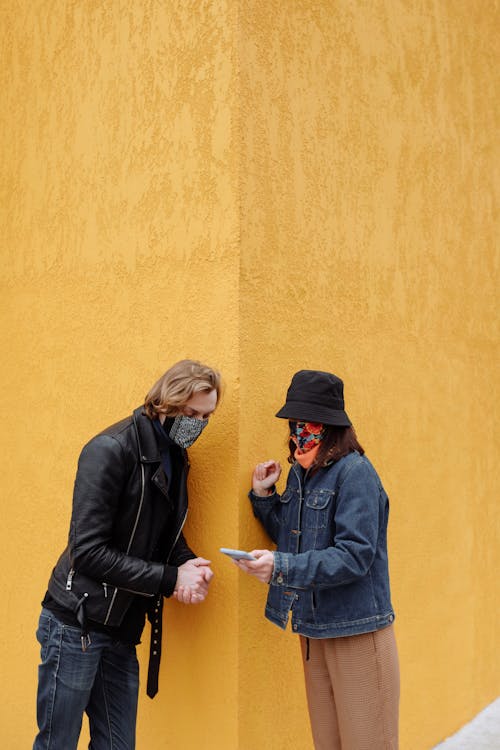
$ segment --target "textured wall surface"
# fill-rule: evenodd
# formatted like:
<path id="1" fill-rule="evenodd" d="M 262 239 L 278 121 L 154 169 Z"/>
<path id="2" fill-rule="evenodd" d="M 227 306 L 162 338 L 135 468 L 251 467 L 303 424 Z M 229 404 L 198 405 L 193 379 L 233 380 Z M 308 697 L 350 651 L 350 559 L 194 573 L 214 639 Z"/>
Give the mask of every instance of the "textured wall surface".
<path id="1" fill-rule="evenodd" d="M 284 424 L 274 419 L 293 371 L 303 367 L 330 369 L 345 379 L 347 410 L 392 499 L 390 554 L 402 673 L 401 749 L 427 750 L 498 695 L 498 597 L 493 597 L 500 560 L 497 497 L 498 258 L 495 254 L 494 227 L 498 182 L 492 179 L 496 148 L 498 60 L 495 7 L 487 2 L 360 0 L 184 0 L 177 2 L 117 0 L 0 0 L 0 78 L 1 332 L 5 361 L 1 369 L 4 536 L 1 551 L 3 612 L 0 641 L 2 742 L 10 750 L 29 747 L 34 732 L 37 648 L 33 635 L 49 571 L 66 538 L 75 465 L 82 443 L 136 406 L 157 376 L 174 360 L 193 355 L 222 369 L 226 385 L 222 405 L 191 454 L 189 540 L 198 552 L 212 558 L 217 576 L 207 603 L 195 609 L 169 602 L 159 696 L 151 703 L 140 690 L 138 750 L 312 749 L 305 705 L 298 642 L 263 619 L 265 586 L 238 573 L 216 550 L 221 544 L 255 548 L 269 544 L 251 515 L 245 496 L 253 463 L 266 457 L 286 458 Z M 148 631 L 139 656 L 145 667 Z"/>
<path id="2" fill-rule="evenodd" d="M 304 367 L 332 370 L 345 378 L 347 408 L 365 448 L 380 473 L 391 500 L 390 547 L 393 596 L 402 672 L 401 750 L 426 750 L 500 694 L 498 650 L 500 613 L 496 590 L 500 556 L 496 463 L 498 459 L 498 263 L 494 236 L 499 182 L 492 183 L 497 149 L 498 19 L 490 3 L 377 1 L 373 2 L 284 2 L 265 0 L 242 4 L 240 21 L 243 142 L 241 252 L 241 410 L 248 417 L 242 425 L 240 465 L 270 457 L 285 458 L 285 425 L 272 417 L 281 404 L 292 373 Z M 240 666 L 241 748 L 257 746 L 283 710 L 287 716 L 273 740 L 273 750 L 312 747 L 304 722 L 300 654 L 294 636 L 264 622 L 254 603 L 265 595 L 256 582 L 241 593 L 241 630 L 253 646 L 246 651 Z M 259 712 L 245 699 L 254 684 L 272 684 L 274 701 L 259 693 Z M 245 547 L 267 544 L 256 523 L 242 531 Z"/>
<path id="3" fill-rule="evenodd" d="M 197 552 L 213 559 L 218 578 L 209 601 L 197 608 L 184 608 L 172 600 L 165 608 L 166 633 L 158 698 L 150 702 L 142 685 L 137 746 L 149 749 L 170 748 L 236 748 L 237 580 L 230 564 L 215 551 L 222 544 L 237 544 L 236 474 L 237 442 L 238 407 L 234 385 L 238 377 L 238 142 L 235 136 L 237 105 L 234 56 L 235 11 L 226 2 L 141 2 L 8 0 L 1 3 L 2 66 L 1 75 L 2 333 L 6 360 L 2 372 L 4 431 L 1 456 L 9 470 L 3 493 L 3 511 L 9 530 L 2 543 L 2 702 L 2 744 L 12 750 L 29 747 L 34 733 L 37 647 L 33 637 L 41 599 L 52 566 L 66 540 L 76 459 L 87 439 L 140 404 L 152 383 L 172 362 L 190 355 L 221 368 L 228 386 L 219 412 L 192 452 L 191 503 L 185 534 Z M 147 627 L 140 662 L 145 665 L 150 631 Z M 215 720 L 224 705 L 224 722 Z"/>

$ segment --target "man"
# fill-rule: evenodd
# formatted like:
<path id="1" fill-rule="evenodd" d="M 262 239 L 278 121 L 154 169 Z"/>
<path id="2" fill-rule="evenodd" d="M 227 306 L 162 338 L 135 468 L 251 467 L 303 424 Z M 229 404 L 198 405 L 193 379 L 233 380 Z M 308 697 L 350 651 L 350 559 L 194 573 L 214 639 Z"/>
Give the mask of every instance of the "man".
<path id="1" fill-rule="evenodd" d="M 134 646 L 139 643 L 147 614 L 152 626 L 147 692 L 151 698 L 157 693 L 161 640 L 162 598 L 172 596 L 186 604 L 203 602 L 213 574 L 206 559 L 194 556 L 182 533 L 187 513 L 187 448 L 198 438 L 216 407 L 220 396 L 220 375 L 197 361 L 184 360 L 171 367 L 155 384 L 146 397 L 144 406 L 136 409 L 132 415 L 95 436 L 81 451 L 75 483 L 68 544 L 53 570 L 44 600 L 37 635 L 41 648 L 37 707 L 38 731 L 33 750 L 76 750 L 84 711 L 88 714 L 92 750 L 134 750 L 138 689 L 138 665 Z"/>

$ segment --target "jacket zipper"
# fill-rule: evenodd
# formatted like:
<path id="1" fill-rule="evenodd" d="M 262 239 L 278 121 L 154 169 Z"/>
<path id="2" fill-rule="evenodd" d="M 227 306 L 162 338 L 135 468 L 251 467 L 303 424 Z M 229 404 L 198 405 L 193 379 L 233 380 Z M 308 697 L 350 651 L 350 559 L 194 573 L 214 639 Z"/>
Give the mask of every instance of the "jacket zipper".
<path id="1" fill-rule="evenodd" d="M 141 479 L 142 485 L 140 502 L 134 525 L 129 542 L 127 547 L 126 554 L 128 554 L 130 550 L 137 528 L 144 500 L 145 488 L 145 477 L 144 466 L 141 462 Z M 154 594 L 147 594 L 129 589 L 122 589 L 118 587 L 115 587 L 109 607 L 104 622 L 105 626 L 108 622 L 118 591 L 121 590 L 131 593 L 150 597 L 154 597 Z M 176 536 L 169 552 L 167 559 L 167 564 L 179 538 L 186 521 L 187 515 L 187 508 L 186 510 Z M 103 584 L 105 594 L 105 598 L 107 598 L 107 584 Z"/>
<path id="2" fill-rule="evenodd" d="M 170 557 L 175 546 L 179 538 L 185 523 L 187 516 L 187 508 L 186 510 L 183 519 L 179 528 L 177 534 L 167 557 L 166 562 L 168 564 Z"/>
<path id="3" fill-rule="evenodd" d="M 119 587 L 115 587 L 115 589 L 110 607 L 108 611 L 107 616 L 105 623 L 106 624 L 115 598 L 118 591 L 122 591 L 151 598 L 155 596 L 155 594 L 151 594 L 134 590 L 127 588 Z M 186 520 L 187 516 L 187 509 L 183 518 L 183 519 L 171 548 L 167 559 L 167 563 L 178 540 Z M 105 598 L 107 598 L 107 584 L 103 583 L 103 585 L 105 592 Z M 130 550 L 130 544 L 129 547 Z"/>
<path id="4" fill-rule="evenodd" d="M 169 560 L 175 546 L 179 538 L 186 521 L 188 510 L 186 507 L 182 521 L 172 545 L 166 559 L 166 564 L 168 564 Z M 190 464 L 185 456 L 184 463 L 184 467 L 186 471 L 186 477 L 189 470 Z"/>
<path id="5" fill-rule="evenodd" d="M 144 466 L 141 462 L 141 496 L 138 510 L 127 548 L 126 553 L 128 555 L 136 532 L 144 501 L 145 487 L 145 477 Z M 108 624 L 109 619 L 118 591 L 118 587 L 115 587 L 109 607 L 104 621 L 104 625 Z M 104 592 L 108 592 L 106 588 Z"/>
<path id="6" fill-rule="evenodd" d="M 146 597 L 154 597 L 155 595 L 156 594 L 147 593 L 134 590 L 128 588 L 118 587 L 117 586 L 118 590 L 130 593 L 137 595 L 140 595 Z"/>
<path id="7" fill-rule="evenodd" d="M 72 589 L 72 584 L 75 571 L 73 567 L 71 567 L 68 573 L 66 584 L 66 591 L 71 591 Z"/>

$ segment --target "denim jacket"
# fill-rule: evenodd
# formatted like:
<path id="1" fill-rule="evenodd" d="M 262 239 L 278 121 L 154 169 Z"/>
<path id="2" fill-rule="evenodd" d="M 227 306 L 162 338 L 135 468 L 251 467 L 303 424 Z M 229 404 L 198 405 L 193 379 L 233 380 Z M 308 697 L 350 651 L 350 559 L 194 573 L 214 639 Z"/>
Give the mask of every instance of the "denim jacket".
<path id="1" fill-rule="evenodd" d="M 290 468 L 286 489 L 281 496 L 276 492 L 266 498 L 249 493 L 254 513 L 277 546 L 265 613 L 267 618 L 284 629 L 291 613 L 293 631 L 308 637 L 321 638 L 345 636 L 378 630 L 393 622 L 394 616 L 390 595 L 387 548 L 388 499 L 376 471 L 366 457 L 354 452 L 310 475 L 296 463 Z"/>

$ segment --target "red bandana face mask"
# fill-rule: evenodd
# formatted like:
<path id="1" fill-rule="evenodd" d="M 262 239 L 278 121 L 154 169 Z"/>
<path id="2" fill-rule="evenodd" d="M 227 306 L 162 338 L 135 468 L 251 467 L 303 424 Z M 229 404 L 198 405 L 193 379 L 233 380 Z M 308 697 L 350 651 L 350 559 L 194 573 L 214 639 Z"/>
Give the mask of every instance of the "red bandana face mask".
<path id="1" fill-rule="evenodd" d="M 291 438 L 296 444 L 299 453 L 306 453 L 319 445 L 325 434 L 325 429 L 324 425 L 320 423 L 304 422 L 293 422 L 291 429 Z"/>

